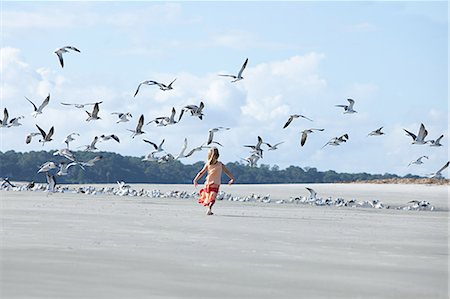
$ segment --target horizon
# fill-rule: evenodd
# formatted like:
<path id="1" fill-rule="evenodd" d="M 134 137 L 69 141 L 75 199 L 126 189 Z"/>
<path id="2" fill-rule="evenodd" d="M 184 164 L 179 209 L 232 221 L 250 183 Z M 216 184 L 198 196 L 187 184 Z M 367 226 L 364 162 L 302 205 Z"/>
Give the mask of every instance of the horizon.
<path id="1" fill-rule="evenodd" d="M 145 156 L 152 150 L 143 138 L 159 144 L 165 138 L 164 148 L 174 156 L 179 152 L 185 136 L 188 140 L 188 150 L 205 142 L 210 128 L 222 126 L 232 129 L 215 133 L 214 139 L 224 145 L 219 149 L 223 163 L 238 161 L 250 155 L 245 145 L 256 144 L 258 135 L 267 143 L 285 142 L 275 151 L 264 150 L 264 158 L 257 163 L 285 169 L 290 166 L 309 167 L 322 171 L 425 176 L 438 170 L 448 161 L 448 5 L 447 1 L 422 2 L 217 2 L 2 2 L 2 46 L 1 50 L 2 86 L 0 120 L 6 107 L 11 118 L 24 115 L 21 127 L 1 128 L 1 151 L 29 152 L 64 147 L 62 141 L 69 133 L 77 132 L 81 135 L 71 145 L 71 149 L 89 144 L 95 136 L 114 133 L 120 137 L 120 143 L 110 141 L 97 144 L 99 150 L 134 157 Z M 146 123 L 155 117 L 169 115 L 173 106 L 178 111 L 186 105 L 199 104 L 202 99 L 205 104 L 203 121 L 186 113 L 178 124 L 163 127 L 144 125 L 145 134 L 132 139 L 127 129 L 134 129 L 140 114 L 144 115 Z M 436 139 L 443 133 L 442 146 L 412 145 L 404 129 L 416 134 L 422 122 L 429 133 L 426 139 Z M 86 109 L 62 106 L 60 102 L 85 103 L 101 101 L 98 121 L 86 122 Z M 46 131 L 55 126 L 54 140 L 43 146 L 36 139 L 27 145 L 24 136 L 36 130 L 36 123 Z M 137 96 L 133 96 L 140 82 L 151 79 L 167 84 L 176 78 L 172 90 L 163 91 L 155 86 L 142 85 Z M 51 102 L 36 119 L 31 116 L 32 106 L 24 97 L 39 105 L 49 93 Z M 64 69 L 53 51 L 61 46 L 75 46 L 82 52 L 64 53 Z M 218 74 L 236 74 L 247 57 L 248 61 L 242 80 L 234 83 Z M 349 141 L 336 147 L 324 146 L 330 139 L 348 133 Z M 300 132 L 309 128 L 325 128 L 323 132 L 310 133 L 304 146 L 300 146 Z M 343 109 L 334 105 L 347 104 L 348 97 L 355 100 L 355 114 L 344 114 Z M 116 124 L 117 117 L 111 112 L 130 112 L 133 116 L 129 122 Z M 183 165 L 206 160 L 206 151 L 182 160 Z M 290 114 L 302 114 L 314 120 L 295 119 L 286 129 L 282 128 Z M 429 157 L 422 165 L 407 165 L 424 154 Z M 366 137 L 370 132 L 382 126 L 386 135 Z M 448 178 L 448 169 L 442 174 Z"/>

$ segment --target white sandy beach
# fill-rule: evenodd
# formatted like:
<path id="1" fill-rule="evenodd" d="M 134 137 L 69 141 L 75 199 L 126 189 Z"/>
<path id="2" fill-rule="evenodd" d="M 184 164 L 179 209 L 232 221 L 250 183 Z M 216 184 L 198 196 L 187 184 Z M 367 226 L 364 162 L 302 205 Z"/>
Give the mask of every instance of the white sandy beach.
<path id="1" fill-rule="evenodd" d="M 344 184 L 246 185 L 222 186 L 222 190 L 238 195 L 269 194 L 273 200 L 308 194 L 304 186 L 313 187 L 321 197 L 340 197 L 364 200 L 378 199 L 388 205 L 401 205 L 415 199 L 429 201 L 437 208 L 433 211 L 407 211 L 391 209 L 382 210 L 344 207 L 320 207 L 308 205 L 218 201 L 213 216 L 206 216 L 204 208 L 191 199 L 165 199 L 58 193 L 48 196 L 43 192 L 23 192 L 1 191 L 1 298 L 251 298 L 448 298 L 448 186 Z M 192 185 L 133 185 L 134 188 L 194 191 Z"/>

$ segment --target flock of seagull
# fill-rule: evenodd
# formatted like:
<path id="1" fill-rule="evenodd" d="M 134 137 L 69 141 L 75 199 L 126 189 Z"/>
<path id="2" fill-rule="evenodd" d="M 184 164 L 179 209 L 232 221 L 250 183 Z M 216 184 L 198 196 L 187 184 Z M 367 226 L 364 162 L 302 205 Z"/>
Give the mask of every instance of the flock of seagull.
<path id="1" fill-rule="evenodd" d="M 49 185 L 55 185 L 55 176 L 64 176 L 69 174 L 69 168 L 77 166 L 83 169 L 93 166 L 96 162 L 102 159 L 100 155 L 89 161 L 78 161 L 69 148 L 70 143 L 75 140 L 79 133 L 73 131 L 64 140 L 66 147 L 54 152 L 54 156 L 62 156 L 68 160 L 61 162 L 57 165 L 54 161 L 48 161 L 39 167 L 38 173 L 45 173 Z M 152 147 L 150 153 L 144 156 L 143 161 L 151 161 L 162 163 L 189 157 L 196 152 L 215 146 L 224 146 L 214 138 L 215 134 L 222 131 L 231 130 L 227 127 L 216 127 L 209 130 L 207 140 L 200 145 L 187 151 L 188 142 L 186 137 L 178 155 L 173 155 L 165 151 L 163 147 L 165 139 L 157 143 L 143 138 L 143 140 Z M 145 123 L 144 114 L 141 114 L 135 128 L 126 130 L 131 132 L 131 138 L 145 134 L 144 127 L 154 122 L 157 126 L 166 126 L 179 124 L 184 114 L 189 112 L 191 116 L 203 120 L 205 104 L 202 100 L 199 105 L 193 104 L 181 107 L 178 118 L 176 108 L 172 107 L 169 115 L 156 117 Z M 261 136 L 257 136 L 257 143 L 243 146 L 250 149 L 249 156 L 241 159 L 247 162 L 252 167 L 257 166 L 258 160 L 262 159 L 264 150 L 272 151 L 277 149 L 284 141 L 273 144 L 264 141 Z M 433 147 L 440 147 L 443 134 L 434 140 L 426 140 L 427 131 L 422 123 L 417 135 L 405 129 L 406 134 L 412 138 L 412 144 L 421 145 L 428 144 Z M 87 115 L 86 122 L 102 120 L 99 114 L 102 101 L 90 103 L 60 103 L 65 106 L 72 106 L 78 109 L 87 109 L 87 107 L 93 106 L 91 111 L 85 110 Z M 46 131 L 35 123 L 37 131 L 31 132 L 25 138 L 26 144 L 30 144 L 35 136 L 40 136 L 39 142 L 43 144 L 53 141 L 54 126 Z M 111 140 L 120 143 L 119 137 L 115 134 L 103 134 L 94 137 L 91 143 L 80 147 L 85 151 L 92 151 L 99 150 L 96 146 L 98 142 L 106 142 Z M 156 86 L 163 91 L 169 91 L 174 89 L 176 78 L 167 84 L 152 80 L 146 80 L 139 83 L 133 97 L 136 97 L 143 86 Z M 19 121 L 25 117 L 20 116 L 9 119 L 8 109 L 4 107 L 4 115 L 0 123 L 0 128 L 10 128 L 22 125 Z M 42 114 L 44 109 L 50 103 L 50 93 L 39 106 L 25 96 L 26 100 L 34 107 L 31 115 L 35 118 Z M 62 68 L 64 67 L 64 54 L 71 52 L 82 53 L 77 47 L 69 46 L 57 48 L 54 52 L 57 56 Z M 322 148 L 329 146 L 338 146 L 345 143 L 349 140 L 349 134 L 345 133 L 330 139 Z M 220 76 L 232 78 L 231 83 L 237 82 L 244 79 L 243 74 L 248 63 L 247 57 L 236 75 L 226 74 L 217 74 Z M 311 128 L 301 131 L 300 144 L 303 148 L 310 134 L 324 131 L 324 128 Z M 281 128 L 286 129 L 297 119 L 304 119 L 312 123 L 312 118 L 299 114 L 291 114 Z M 353 114 L 358 112 L 354 109 L 355 100 L 347 99 L 348 104 L 340 104 L 335 106 L 343 109 L 343 114 Z M 130 112 L 114 112 L 110 114 L 117 116 L 116 123 L 122 123 L 129 122 L 133 116 Z M 429 177 L 441 178 L 443 171 L 449 166 L 450 160 L 445 165 Z M 371 132 L 366 136 L 381 136 L 385 134 L 381 127 Z M 422 156 L 408 164 L 407 166 L 423 164 L 422 160 L 428 156 Z M 51 171 L 56 171 L 52 175 Z"/>

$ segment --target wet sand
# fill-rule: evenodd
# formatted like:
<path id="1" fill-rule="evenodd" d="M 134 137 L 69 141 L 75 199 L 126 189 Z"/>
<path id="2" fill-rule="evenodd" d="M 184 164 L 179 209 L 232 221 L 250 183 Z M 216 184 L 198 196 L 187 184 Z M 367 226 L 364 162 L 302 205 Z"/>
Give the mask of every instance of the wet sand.
<path id="1" fill-rule="evenodd" d="M 213 216 L 206 216 L 204 208 L 191 199 L 166 199 L 59 193 L 49 196 L 42 192 L 1 192 L 1 298 L 251 298 L 448 298 L 448 186 L 341 184 L 307 184 L 324 197 L 340 197 L 364 200 L 378 199 L 389 205 L 405 204 L 412 199 L 428 200 L 436 207 L 436 211 L 411 211 L 340 207 L 320 207 L 308 205 L 217 201 Z M 291 196 L 308 195 L 304 185 L 236 185 L 222 186 L 222 190 L 238 195 L 270 194 L 272 199 L 287 199 Z M 194 191 L 193 187 L 186 185 L 133 185 L 133 188 Z"/>

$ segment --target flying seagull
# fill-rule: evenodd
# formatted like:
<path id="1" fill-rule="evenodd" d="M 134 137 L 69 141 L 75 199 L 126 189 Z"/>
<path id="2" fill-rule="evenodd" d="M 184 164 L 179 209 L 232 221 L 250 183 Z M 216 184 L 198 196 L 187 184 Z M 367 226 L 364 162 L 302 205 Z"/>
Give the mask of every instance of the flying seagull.
<path id="1" fill-rule="evenodd" d="M 119 119 L 115 122 L 118 123 L 123 122 L 127 122 L 129 121 L 128 117 L 132 118 L 132 114 L 130 112 L 122 113 L 118 112 L 114 112 L 110 114 L 117 115 Z"/>
<path id="2" fill-rule="evenodd" d="M 312 128 L 311 129 L 307 129 L 302 131 L 301 142 L 300 141 L 301 146 L 304 146 L 305 143 L 307 138 L 308 134 L 313 133 L 315 131 L 324 131 L 324 129 L 320 129 Z"/>
<path id="3" fill-rule="evenodd" d="M 290 115 L 289 118 L 285 124 L 284 123 L 283 129 L 287 127 L 295 118 L 300 118 L 298 117 L 304 118 L 308 120 L 313 121 L 313 120 L 305 116 L 297 114 L 292 114 L 294 115 Z"/>
<path id="4" fill-rule="evenodd" d="M 26 144 L 32 143 L 31 142 L 33 137 L 40 135 L 41 135 L 40 131 L 39 133 L 37 132 L 31 132 L 33 133 L 29 133 L 26 137 L 26 142 L 25 140 Z"/>
<path id="5" fill-rule="evenodd" d="M 164 151 L 164 149 L 162 147 L 163 143 L 164 145 L 165 139 L 163 139 L 161 143 L 158 145 L 157 145 L 154 143 L 148 140 L 144 139 L 143 140 L 143 141 L 150 144 L 154 147 L 155 151 L 151 152 L 154 153 L 156 153 Z"/>
<path id="6" fill-rule="evenodd" d="M 422 156 L 420 157 L 416 160 L 409 163 L 408 166 L 410 166 L 412 164 L 419 165 L 425 163 L 421 160 L 424 158 L 429 159 L 428 156 Z"/>
<path id="7" fill-rule="evenodd" d="M 348 134 L 343 134 L 343 135 L 339 137 L 335 137 L 333 138 L 325 144 L 322 148 L 323 148 L 327 145 L 337 146 L 341 144 L 342 143 L 347 141 L 349 137 L 348 138 Z"/>
<path id="8" fill-rule="evenodd" d="M 443 145 L 440 143 L 441 139 L 445 136 L 443 135 L 440 136 L 440 137 L 435 140 L 429 140 L 428 142 L 432 143 L 429 145 L 433 147 L 439 147 Z"/>
<path id="9" fill-rule="evenodd" d="M 208 134 L 209 132 L 207 143 L 207 145 L 211 145 L 209 144 L 213 143 L 213 141 L 214 133 L 222 130 L 230 130 L 230 128 L 224 127 L 218 127 L 210 129 L 209 128 Z"/>
<path id="10" fill-rule="evenodd" d="M 426 141 L 425 140 L 426 135 L 427 137 L 428 132 L 425 128 L 425 127 L 422 122 L 417 136 L 414 134 L 405 129 L 404 130 L 413 140 L 412 144 L 425 144 L 428 142 Z"/>
<path id="11" fill-rule="evenodd" d="M 273 145 L 272 145 L 268 143 L 264 143 L 269 147 L 268 150 L 274 150 L 278 149 L 278 146 L 283 143 L 284 143 L 284 141 L 282 142 L 277 143 Z"/>
<path id="12" fill-rule="evenodd" d="M 120 143 L 120 141 L 117 135 L 114 134 L 106 135 L 103 134 L 99 136 L 100 140 L 98 141 L 107 141 L 112 139 L 119 143 Z"/>
<path id="13" fill-rule="evenodd" d="M 58 57 L 62 68 L 64 67 L 63 54 L 69 52 L 68 50 L 72 50 L 78 52 L 80 52 L 81 51 L 76 48 L 71 46 L 64 46 L 66 47 L 59 48 L 54 51 L 54 52 Z"/>
<path id="14" fill-rule="evenodd" d="M 102 156 L 95 156 L 94 158 L 89 160 L 85 162 L 80 162 L 81 167 L 82 166 L 86 166 L 90 167 L 94 166 L 95 163 L 103 158 Z"/>
<path id="15" fill-rule="evenodd" d="M 88 114 L 89 117 L 85 120 L 88 121 L 102 119 L 98 116 L 99 110 L 99 102 L 98 102 L 96 103 L 95 104 L 92 113 L 89 113 L 88 111 L 84 111 Z"/>
<path id="16" fill-rule="evenodd" d="M 261 145 L 264 143 L 262 138 L 259 136 L 257 136 L 257 139 L 258 141 L 256 145 L 244 145 L 244 147 L 248 147 L 252 149 L 251 153 L 253 153 L 257 155 L 261 158 L 263 157 L 263 150 L 261 149 Z"/>
<path id="17" fill-rule="evenodd" d="M 142 114 L 139 119 L 138 123 L 135 130 L 126 129 L 129 131 L 133 132 L 132 136 L 131 137 L 133 138 L 138 135 L 144 134 L 146 132 L 142 131 L 142 127 L 144 123 L 144 115 Z"/>
<path id="18" fill-rule="evenodd" d="M 349 114 L 355 113 L 358 111 L 353 110 L 353 107 L 355 103 L 356 102 L 352 99 L 347 99 L 347 100 L 349 103 L 349 105 L 335 105 L 336 107 L 340 107 L 344 108 L 344 113 Z"/>
<path id="19" fill-rule="evenodd" d="M 30 100 L 26 97 L 25 97 L 33 106 L 34 110 L 32 114 L 32 116 L 36 118 L 38 114 L 42 114 L 42 111 L 44 107 L 48 105 L 50 98 L 50 94 L 49 94 L 39 107 L 35 107 L 37 106 Z"/>
<path id="20" fill-rule="evenodd" d="M 80 134 L 76 133 L 72 133 L 68 135 L 63 141 L 65 144 L 66 142 L 67 148 L 69 148 L 69 144 L 70 142 L 76 140 L 72 137 L 76 135 L 76 136 L 80 136 Z"/>
<path id="21" fill-rule="evenodd" d="M 379 128 L 369 133 L 367 136 L 380 136 L 385 134 L 385 133 L 381 131 L 384 128 L 382 127 Z"/>
<path id="22" fill-rule="evenodd" d="M 443 171 L 449 166 L 450 162 L 450 161 L 446 161 L 448 162 L 441 168 L 436 172 L 430 175 L 430 178 L 442 178 L 442 171 Z"/>
<path id="23" fill-rule="evenodd" d="M 237 75 L 220 74 L 218 75 L 221 76 L 230 77 L 234 79 L 230 82 L 236 82 L 243 79 L 242 74 L 247 65 L 248 61 L 248 58 L 247 58 L 239 71 Z"/>
<path id="24" fill-rule="evenodd" d="M 85 107 L 85 106 L 94 105 L 97 103 L 100 104 L 104 101 L 99 101 L 101 102 L 89 103 L 82 104 L 76 103 L 65 103 L 61 102 L 62 105 L 71 106 L 75 106 L 77 108 L 81 109 Z"/>
<path id="25" fill-rule="evenodd" d="M 48 162 L 47 162 L 41 165 L 39 171 L 38 169 L 38 173 L 45 172 L 47 172 L 52 169 L 56 169 L 57 167 L 55 163 L 51 161 L 50 161 Z"/>
<path id="26" fill-rule="evenodd" d="M 0 120 L 0 127 L 7 127 L 8 123 L 8 118 L 9 116 L 7 108 L 4 108 L 4 115 L 3 120 Z"/>
<path id="27" fill-rule="evenodd" d="M 64 157 L 72 161 L 74 161 L 76 160 L 75 157 L 71 151 L 67 148 L 65 148 L 58 150 L 53 153 L 54 156 L 59 155 Z"/>
<path id="28" fill-rule="evenodd" d="M 49 142 L 53 140 L 51 138 L 54 132 L 54 127 L 52 126 L 47 134 L 42 128 L 40 128 L 36 123 L 36 126 L 40 132 L 43 138 L 38 141 L 43 143 L 41 144 L 43 145 L 46 143 L 44 142 Z"/>
<path id="29" fill-rule="evenodd" d="M 19 123 L 19 120 L 24 118 L 24 116 L 21 116 L 13 118 L 8 122 L 10 123 L 6 126 L 9 128 L 10 127 L 14 127 L 22 125 L 23 124 Z"/>
<path id="30" fill-rule="evenodd" d="M 173 89 L 172 84 L 176 81 L 176 77 L 172 82 L 167 85 L 162 83 L 156 82 L 158 81 L 150 80 L 144 81 L 139 84 L 137 89 L 134 95 L 134 97 L 136 96 L 139 91 L 140 88 L 142 84 L 147 85 L 157 85 L 160 89 L 164 91 Z"/>
<path id="31" fill-rule="evenodd" d="M 200 106 L 194 105 L 188 105 L 183 107 L 180 114 L 178 121 L 180 121 L 182 116 L 185 111 L 189 111 L 191 112 L 191 116 L 195 116 L 199 117 L 200 120 L 202 120 L 203 115 L 202 111 L 204 107 L 204 103 L 201 101 L 199 105 Z"/>

